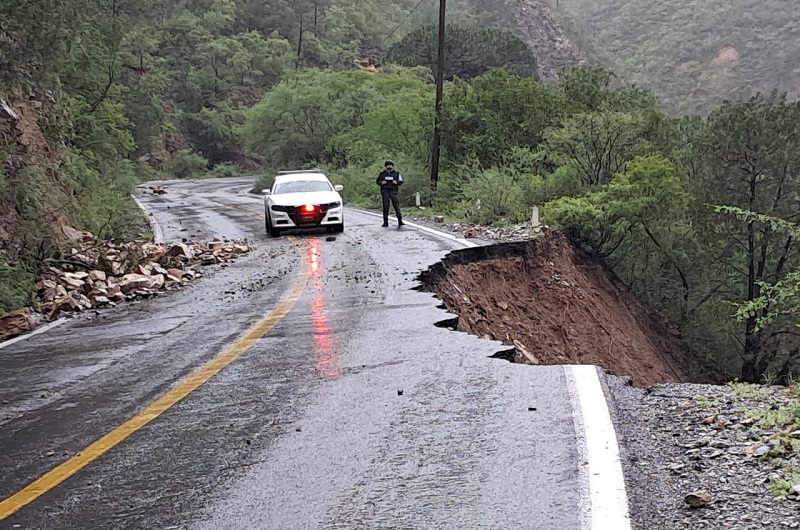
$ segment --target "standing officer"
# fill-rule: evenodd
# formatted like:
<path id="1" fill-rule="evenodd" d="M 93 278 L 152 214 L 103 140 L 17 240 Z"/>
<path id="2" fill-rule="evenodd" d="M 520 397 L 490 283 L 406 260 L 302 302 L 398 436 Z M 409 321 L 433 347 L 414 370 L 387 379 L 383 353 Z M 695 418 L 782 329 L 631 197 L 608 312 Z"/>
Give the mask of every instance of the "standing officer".
<path id="1" fill-rule="evenodd" d="M 391 202 L 398 220 L 398 226 L 404 226 L 398 198 L 398 189 L 403 183 L 403 177 L 394 167 L 394 162 L 388 159 L 385 163 L 385 169 L 379 175 L 376 182 L 381 188 L 382 203 L 383 209 L 383 227 L 388 227 L 389 203 Z"/>

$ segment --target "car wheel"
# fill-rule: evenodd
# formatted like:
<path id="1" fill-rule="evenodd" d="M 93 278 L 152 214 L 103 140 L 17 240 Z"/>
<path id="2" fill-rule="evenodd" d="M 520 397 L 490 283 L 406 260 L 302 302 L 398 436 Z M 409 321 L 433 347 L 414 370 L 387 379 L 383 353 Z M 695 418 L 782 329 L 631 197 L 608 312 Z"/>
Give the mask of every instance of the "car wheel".
<path id="1" fill-rule="evenodd" d="M 266 225 L 266 229 L 269 235 L 274 238 L 277 238 L 281 236 L 281 230 L 273 227 L 272 224 L 271 216 L 267 216 Z"/>
<path id="2" fill-rule="evenodd" d="M 333 226 L 331 231 L 334 233 L 340 233 L 344 232 L 344 223 L 340 223 L 342 224 L 335 225 Z"/>

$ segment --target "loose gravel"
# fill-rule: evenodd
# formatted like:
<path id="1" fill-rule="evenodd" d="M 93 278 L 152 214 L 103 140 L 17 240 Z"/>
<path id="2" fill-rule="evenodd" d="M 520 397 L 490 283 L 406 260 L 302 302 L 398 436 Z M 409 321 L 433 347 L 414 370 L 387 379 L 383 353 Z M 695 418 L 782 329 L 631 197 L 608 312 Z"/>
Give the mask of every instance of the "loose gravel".
<path id="1" fill-rule="evenodd" d="M 800 466 L 800 433 L 792 432 L 792 421 L 770 425 L 760 420 L 765 416 L 799 405 L 797 395 L 784 388 L 739 385 L 717 386 L 686 384 L 667 384 L 644 389 L 633 388 L 626 379 L 609 377 L 607 381 L 615 414 L 615 423 L 623 457 L 634 530 L 687 530 L 754 529 L 786 530 L 800 528 L 800 495 L 793 493 L 780 496 L 775 493 L 788 477 L 791 491 L 793 476 L 786 471 Z M 700 508 L 691 508 L 687 502 L 696 499 L 698 493 L 710 493 L 710 503 Z"/>

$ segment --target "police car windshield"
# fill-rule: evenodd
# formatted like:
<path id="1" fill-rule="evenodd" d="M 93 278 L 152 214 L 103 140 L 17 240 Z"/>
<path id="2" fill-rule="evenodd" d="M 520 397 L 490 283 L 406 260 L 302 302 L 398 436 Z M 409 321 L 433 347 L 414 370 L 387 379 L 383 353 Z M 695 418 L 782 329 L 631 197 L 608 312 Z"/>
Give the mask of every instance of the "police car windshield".
<path id="1" fill-rule="evenodd" d="M 292 181 L 276 184 L 273 194 L 301 193 L 332 191 L 332 187 L 328 182 L 316 180 L 302 180 L 300 181 Z"/>

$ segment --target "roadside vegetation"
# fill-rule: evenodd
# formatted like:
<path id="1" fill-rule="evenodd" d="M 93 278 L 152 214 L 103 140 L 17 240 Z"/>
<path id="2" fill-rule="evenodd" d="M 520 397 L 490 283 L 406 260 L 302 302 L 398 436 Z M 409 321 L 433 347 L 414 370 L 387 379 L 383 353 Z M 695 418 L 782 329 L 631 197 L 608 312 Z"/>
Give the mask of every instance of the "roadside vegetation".
<path id="1" fill-rule="evenodd" d="M 759 445 L 754 446 L 754 452 L 763 458 L 770 461 L 776 470 L 775 475 L 770 482 L 770 488 L 773 494 L 785 501 L 789 496 L 796 497 L 800 492 L 797 488 L 800 487 L 800 430 L 800 386 L 794 384 L 788 389 L 783 398 L 769 407 L 747 408 L 742 409 L 752 424 L 763 430 L 764 434 L 759 438 Z M 733 384 L 733 397 L 756 398 L 765 402 L 771 401 L 769 393 L 764 391 L 763 387 L 744 384 Z"/>
<path id="2" fill-rule="evenodd" d="M 793 98 L 800 96 L 800 41 L 797 33 L 800 22 L 800 12 L 793 3 L 780 0 L 664 0 L 657 2 L 646 0 L 542 0 L 551 6 L 585 53 L 594 61 L 613 70 L 628 82 L 654 90 L 669 111 L 684 114 L 706 114 L 725 99 L 750 97 L 757 92 L 788 91 Z"/>
<path id="3" fill-rule="evenodd" d="M 511 224 L 527 220 L 532 206 L 541 206 L 544 221 L 558 226 L 589 255 L 603 261 L 653 309 L 672 320 L 696 356 L 734 379 L 785 382 L 800 372 L 800 257 L 797 204 L 800 193 L 800 106 L 776 92 L 719 104 L 707 114 L 679 118 L 665 113 L 653 92 L 617 83 L 611 71 L 581 66 L 563 75 L 560 84 L 545 84 L 536 77 L 537 59 L 515 36 L 486 28 L 501 18 L 482 2 L 463 0 L 452 5 L 450 77 L 445 90 L 441 179 L 435 191 L 428 184 L 433 113 L 432 5 L 419 7 L 415 1 L 301 2 L 290 5 L 272 0 L 147 0 L 87 0 L 27 2 L 17 0 L 0 5 L 0 95 L 18 116 L 0 109 L 0 149 L 7 161 L 0 175 L 0 229 L 4 230 L 0 260 L 0 310 L 26 305 L 33 293 L 32 277 L 60 245 L 52 227 L 67 223 L 107 239 L 139 231 L 129 193 L 140 180 L 168 174 L 183 179 L 264 171 L 263 188 L 277 169 L 319 166 L 344 187 L 350 204 L 375 206 L 379 196 L 373 180 L 386 158 L 394 159 L 407 179 L 402 196 L 409 206 L 418 192 L 430 211 L 475 223 Z"/>

